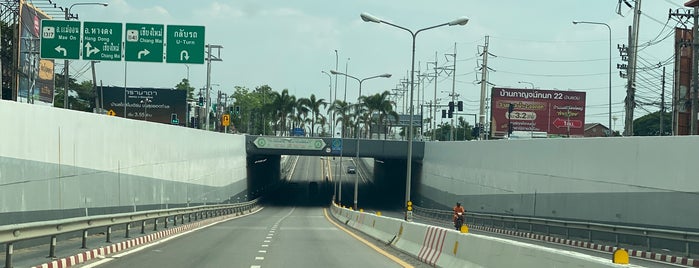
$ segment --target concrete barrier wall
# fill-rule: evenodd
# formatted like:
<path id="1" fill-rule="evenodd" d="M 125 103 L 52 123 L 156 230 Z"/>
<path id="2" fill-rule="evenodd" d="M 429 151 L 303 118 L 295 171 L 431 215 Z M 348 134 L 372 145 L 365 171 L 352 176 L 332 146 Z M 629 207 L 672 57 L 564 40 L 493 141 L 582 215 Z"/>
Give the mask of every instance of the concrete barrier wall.
<path id="1" fill-rule="evenodd" d="M 681 228 L 699 228 L 699 193 L 699 186 L 696 182 L 697 173 L 694 165 L 699 137 L 694 136 L 676 137 L 648 137 L 557 139 L 505 140 L 459 142 L 430 142 L 425 144 L 425 157 L 422 163 L 421 184 L 414 189 L 420 196 L 450 208 L 457 201 L 461 201 L 468 211 L 522 215 L 676 227 Z"/>
<path id="2" fill-rule="evenodd" d="M 612 263 L 611 258 L 605 259 L 571 251 L 548 248 L 531 244 L 469 233 L 465 234 L 452 230 L 418 223 L 406 222 L 398 219 L 383 217 L 333 206 L 332 213 L 337 218 L 348 225 L 384 242 L 387 234 L 391 234 L 396 238 L 389 241 L 392 246 L 430 265 L 440 267 L 638 267 L 633 265 L 618 265 Z"/>
<path id="3" fill-rule="evenodd" d="M 217 133 L 161 124 L 14 102 L 0 101 L 0 119 L 2 138 L 0 149 L 0 212 L 31 211 L 78 208 L 89 207 L 140 206 L 171 203 L 205 203 L 220 202 L 246 191 L 246 157 L 243 136 Z"/>

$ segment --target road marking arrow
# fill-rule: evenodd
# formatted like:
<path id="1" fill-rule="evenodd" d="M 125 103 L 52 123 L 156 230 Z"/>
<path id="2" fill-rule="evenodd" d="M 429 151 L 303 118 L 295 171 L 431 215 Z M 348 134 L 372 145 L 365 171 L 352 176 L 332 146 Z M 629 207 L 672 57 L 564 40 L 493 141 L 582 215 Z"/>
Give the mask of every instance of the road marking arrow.
<path id="1" fill-rule="evenodd" d="M 64 57 L 67 55 L 67 52 L 65 48 L 62 48 L 60 45 L 55 48 L 55 49 L 58 53 L 62 53 Z"/>
<path id="2" fill-rule="evenodd" d="M 146 56 L 150 53 L 149 50 L 145 49 L 143 50 L 138 52 L 137 57 L 139 59 L 143 58 L 142 57 L 142 56 Z"/>
<path id="3" fill-rule="evenodd" d="M 180 60 L 188 60 L 189 58 L 188 51 L 186 50 L 182 50 L 180 54 Z"/>
<path id="4" fill-rule="evenodd" d="M 90 57 L 92 54 L 100 52 L 101 51 L 97 48 L 92 49 L 92 46 L 89 42 L 85 44 L 86 49 L 86 57 Z"/>

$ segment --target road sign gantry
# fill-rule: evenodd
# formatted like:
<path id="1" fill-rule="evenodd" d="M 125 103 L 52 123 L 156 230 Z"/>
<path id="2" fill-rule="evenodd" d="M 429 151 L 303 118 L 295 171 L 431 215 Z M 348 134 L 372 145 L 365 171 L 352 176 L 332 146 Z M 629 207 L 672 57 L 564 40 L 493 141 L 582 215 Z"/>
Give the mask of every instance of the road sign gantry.
<path id="1" fill-rule="evenodd" d="M 83 33 L 82 58 L 86 60 L 121 61 L 122 36 L 122 23 L 89 22 L 83 22 Z"/>
<path id="2" fill-rule="evenodd" d="M 144 24 L 126 23 L 125 59 L 125 61 L 148 62 L 163 62 L 164 30 L 164 25 L 160 24 Z"/>
<path id="3" fill-rule="evenodd" d="M 40 57 L 48 59 L 80 59 L 80 41 L 81 33 L 80 28 L 81 23 L 77 21 L 51 20 L 41 20 L 41 42 Z"/>

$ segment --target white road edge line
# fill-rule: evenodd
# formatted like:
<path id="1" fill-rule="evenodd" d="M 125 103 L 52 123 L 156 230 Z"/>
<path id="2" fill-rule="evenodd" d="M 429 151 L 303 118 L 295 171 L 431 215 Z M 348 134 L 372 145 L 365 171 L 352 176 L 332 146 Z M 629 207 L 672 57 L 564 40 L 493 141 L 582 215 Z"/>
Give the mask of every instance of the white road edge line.
<path id="1" fill-rule="evenodd" d="M 84 265 L 82 268 L 93 268 L 108 262 L 127 255 L 138 252 L 147 248 L 166 242 L 170 240 L 195 231 L 220 223 L 239 218 L 245 216 L 252 215 L 247 213 L 246 215 L 242 215 L 223 220 L 221 221 L 215 222 L 186 231 L 182 233 L 176 234 L 158 241 L 152 243 L 139 246 L 131 250 L 121 253 L 113 255 L 111 258 L 106 258 L 91 264 Z M 254 214 L 265 209 L 262 207 L 253 213 Z"/>

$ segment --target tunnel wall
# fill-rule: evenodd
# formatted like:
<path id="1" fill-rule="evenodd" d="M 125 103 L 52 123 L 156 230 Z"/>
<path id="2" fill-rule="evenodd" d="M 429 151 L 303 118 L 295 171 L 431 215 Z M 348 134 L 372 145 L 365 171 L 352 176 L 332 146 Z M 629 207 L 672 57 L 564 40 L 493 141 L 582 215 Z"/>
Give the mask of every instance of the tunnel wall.
<path id="1" fill-rule="evenodd" d="M 460 142 L 436 142 L 426 143 L 421 182 L 414 191 L 422 198 L 415 204 L 433 207 L 450 208 L 457 201 L 461 201 L 468 211 L 570 219 L 638 225 L 699 229 L 699 184 L 696 180 L 696 150 L 699 138 L 695 136 L 649 137 L 507 140 Z"/>
<path id="2" fill-rule="evenodd" d="M 242 135 L 224 134 L 168 125 L 13 102 L 0 101 L 0 118 L 2 138 L 0 146 L 0 213 L 12 213 L 13 217 L 30 221 L 42 217 L 59 218 L 84 213 L 84 209 L 109 208 L 104 212 L 124 210 L 161 207 L 165 204 L 200 204 L 239 199 L 246 191 L 246 165 L 244 139 Z M 38 212 L 34 217 L 30 212 Z"/>

